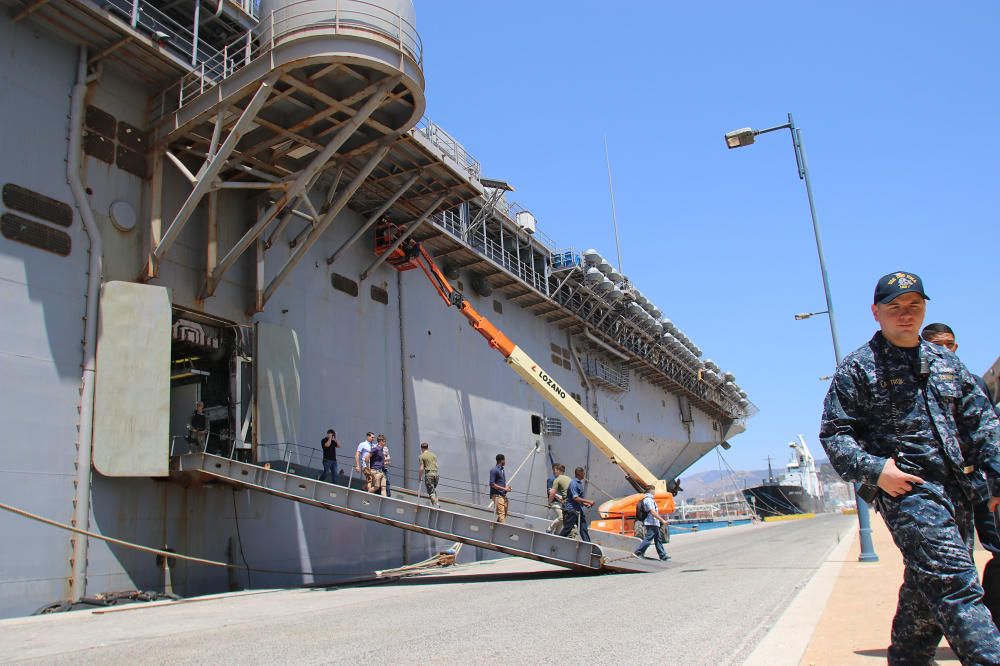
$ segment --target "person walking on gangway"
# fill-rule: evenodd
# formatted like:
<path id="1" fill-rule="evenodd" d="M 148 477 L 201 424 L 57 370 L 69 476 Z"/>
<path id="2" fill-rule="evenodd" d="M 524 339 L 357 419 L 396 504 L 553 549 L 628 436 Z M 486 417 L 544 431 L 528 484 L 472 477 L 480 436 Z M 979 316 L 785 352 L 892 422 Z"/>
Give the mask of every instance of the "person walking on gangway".
<path id="1" fill-rule="evenodd" d="M 385 482 L 385 472 L 386 458 L 385 447 L 386 439 L 384 435 L 380 434 L 377 438 L 375 444 L 366 456 L 366 462 L 370 471 L 369 480 L 369 492 L 379 494 L 384 496 L 387 494 Z"/>
<path id="2" fill-rule="evenodd" d="M 546 531 L 552 534 L 557 534 L 561 531 L 564 521 L 564 514 L 563 505 L 567 498 L 569 487 L 571 483 L 571 479 L 565 474 L 565 465 L 558 463 L 554 463 L 552 467 L 553 475 L 549 483 L 548 492 L 548 501 L 549 507 L 555 512 L 555 517 Z"/>
<path id="3" fill-rule="evenodd" d="M 335 432 L 333 429 L 328 429 L 326 436 L 321 441 L 321 445 L 323 456 L 322 462 L 323 466 L 323 470 L 317 480 L 324 481 L 327 474 L 329 471 L 331 483 L 336 483 L 338 471 L 337 456 L 336 452 L 340 445 Z"/>
<path id="4" fill-rule="evenodd" d="M 363 476 L 362 487 L 366 492 L 370 490 L 370 470 L 368 466 L 367 459 L 368 454 L 371 450 L 375 437 L 374 433 L 369 431 L 364 439 L 357 447 L 355 455 L 355 471 L 359 472 Z"/>
<path id="5" fill-rule="evenodd" d="M 439 480 L 439 472 L 438 461 L 436 455 L 430 451 L 428 442 L 420 443 L 421 453 L 419 457 L 418 480 L 423 480 L 426 489 L 431 502 L 433 506 L 439 506 L 439 502 L 437 492 L 437 487 Z"/>
<path id="6" fill-rule="evenodd" d="M 495 513 L 495 521 L 498 523 L 506 523 L 508 503 L 507 493 L 511 491 L 511 487 L 507 483 L 505 471 L 505 456 L 502 454 L 496 454 L 496 466 L 490 470 L 489 487 L 491 501 L 494 503 Z"/>
<path id="7" fill-rule="evenodd" d="M 588 527 L 584 514 L 584 509 L 593 506 L 594 502 L 584 498 L 584 481 L 587 473 L 583 467 L 576 467 L 575 472 L 575 477 L 571 482 L 568 489 L 567 499 L 563 506 L 563 526 L 559 536 L 568 537 L 575 526 L 579 531 L 581 540 L 590 542 Z"/>

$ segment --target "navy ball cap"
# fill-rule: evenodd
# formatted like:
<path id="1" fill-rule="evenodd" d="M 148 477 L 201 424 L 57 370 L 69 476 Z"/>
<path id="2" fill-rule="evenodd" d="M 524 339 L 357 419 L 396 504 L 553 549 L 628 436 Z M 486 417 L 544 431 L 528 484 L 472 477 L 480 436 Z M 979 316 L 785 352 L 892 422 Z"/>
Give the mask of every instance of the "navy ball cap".
<path id="1" fill-rule="evenodd" d="M 886 304 L 894 300 L 899 296 L 906 293 L 918 293 L 926 300 L 930 300 L 925 292 L 921 278 L 915 274 L 903 271 L 897 271 L 883 276 L 878 282 L 875 289 L 874 298 L 874 304 Z"/>

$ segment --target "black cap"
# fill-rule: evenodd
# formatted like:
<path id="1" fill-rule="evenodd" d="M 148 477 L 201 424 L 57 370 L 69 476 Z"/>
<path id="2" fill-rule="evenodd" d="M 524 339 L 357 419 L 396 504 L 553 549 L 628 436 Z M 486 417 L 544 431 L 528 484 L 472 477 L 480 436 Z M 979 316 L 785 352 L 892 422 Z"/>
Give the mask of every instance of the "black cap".
<path id="1" fill-rule="evenodd" d="M 874 295 L 874 304 L 886 304 L 894 300 L 899 296 L 906 293 L 918 293 L 926 300 L 930 300 L 924 291 L 922 279 L 915 274 L 902 271 L 897 271 L 884 276 L 878 281 Z"/>

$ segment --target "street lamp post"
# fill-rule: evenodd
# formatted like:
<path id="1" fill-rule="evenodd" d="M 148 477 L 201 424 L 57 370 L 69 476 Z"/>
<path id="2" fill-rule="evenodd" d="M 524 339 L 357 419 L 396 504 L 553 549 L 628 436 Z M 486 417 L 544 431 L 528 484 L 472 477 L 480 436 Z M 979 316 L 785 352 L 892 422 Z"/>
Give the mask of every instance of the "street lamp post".
<path id="1" fill-rule="evenodd" d="M 814 313 L 803 313 L 794 317 L 798 319 L 805 319 L 817 314 L 827 314 L 829 323 L 836 363 L 838 367 L 842 360 L 837 333 L 833 306 L 818 220 L 807 163 L 800 130 L 795 126 L 792 114 L 788 112 L 788 123 L 760 130 L 744 128 L 727 133 L 725 139 L 728 148 L 732 149 L 753 144 L 758 135 L 788 128 L 791 134 L 799 178 L 804 181 L 808 200 L 827 307 L 826 311 Z M 870 515 L 868 505 L 862 498 L 857 495 L 858 484 L 855 484 L 861 551 L 858 561 L 867 562 L 877 562 L 878 557 L 874 549 L 871 534 Z"/>

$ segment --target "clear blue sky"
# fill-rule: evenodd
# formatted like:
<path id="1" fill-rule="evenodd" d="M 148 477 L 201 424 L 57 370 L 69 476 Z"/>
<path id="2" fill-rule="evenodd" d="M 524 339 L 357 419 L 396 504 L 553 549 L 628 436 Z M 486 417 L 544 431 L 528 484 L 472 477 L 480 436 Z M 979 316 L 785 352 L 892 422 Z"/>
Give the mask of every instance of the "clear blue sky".
<path id="1" fill-rule="evenodd" d="M 602 136 L 609 140 L 625 274 L 741 386 L 760 410 L 725 457 L 736 469 L 758 469 L 770 454 L 785 462 L 786 443 L 802 432 L 818 456 L 823 456 L 816 437 L 822 402 L 834 364 L 827 318 L 793 321 L 793 313 L 826 309 L 808 207 L 787 130 L 760 137 L 754 146 L 729 151 L 721 138 L 728 129 L 781 125 L 790 110 L 803 132 L 820 221 L 843 353 L 861 346 L 876 329 L 869 310 L 875 282 L 883 273 L 903 269 L 922 275 L 930 298 L 927 321 L 946 321 L 957 331 L 960 358 L 980 374 L 999 356 L 997 167 L 1000 145 L 999 39 L 1000 2 L 887 2 L 633 3 L 417 0 L 417 24 L 424 42 L 429 116 L 451 132 L 483 163 L 483 176 L 506 179 L 518 189 L 514 198 L 534 212 L 541 230 L 565 246 L 594 247 L 610 258 L 615 254 Z M 692 472 L 718 466 L 713 454 L 692 468 Z"/>

